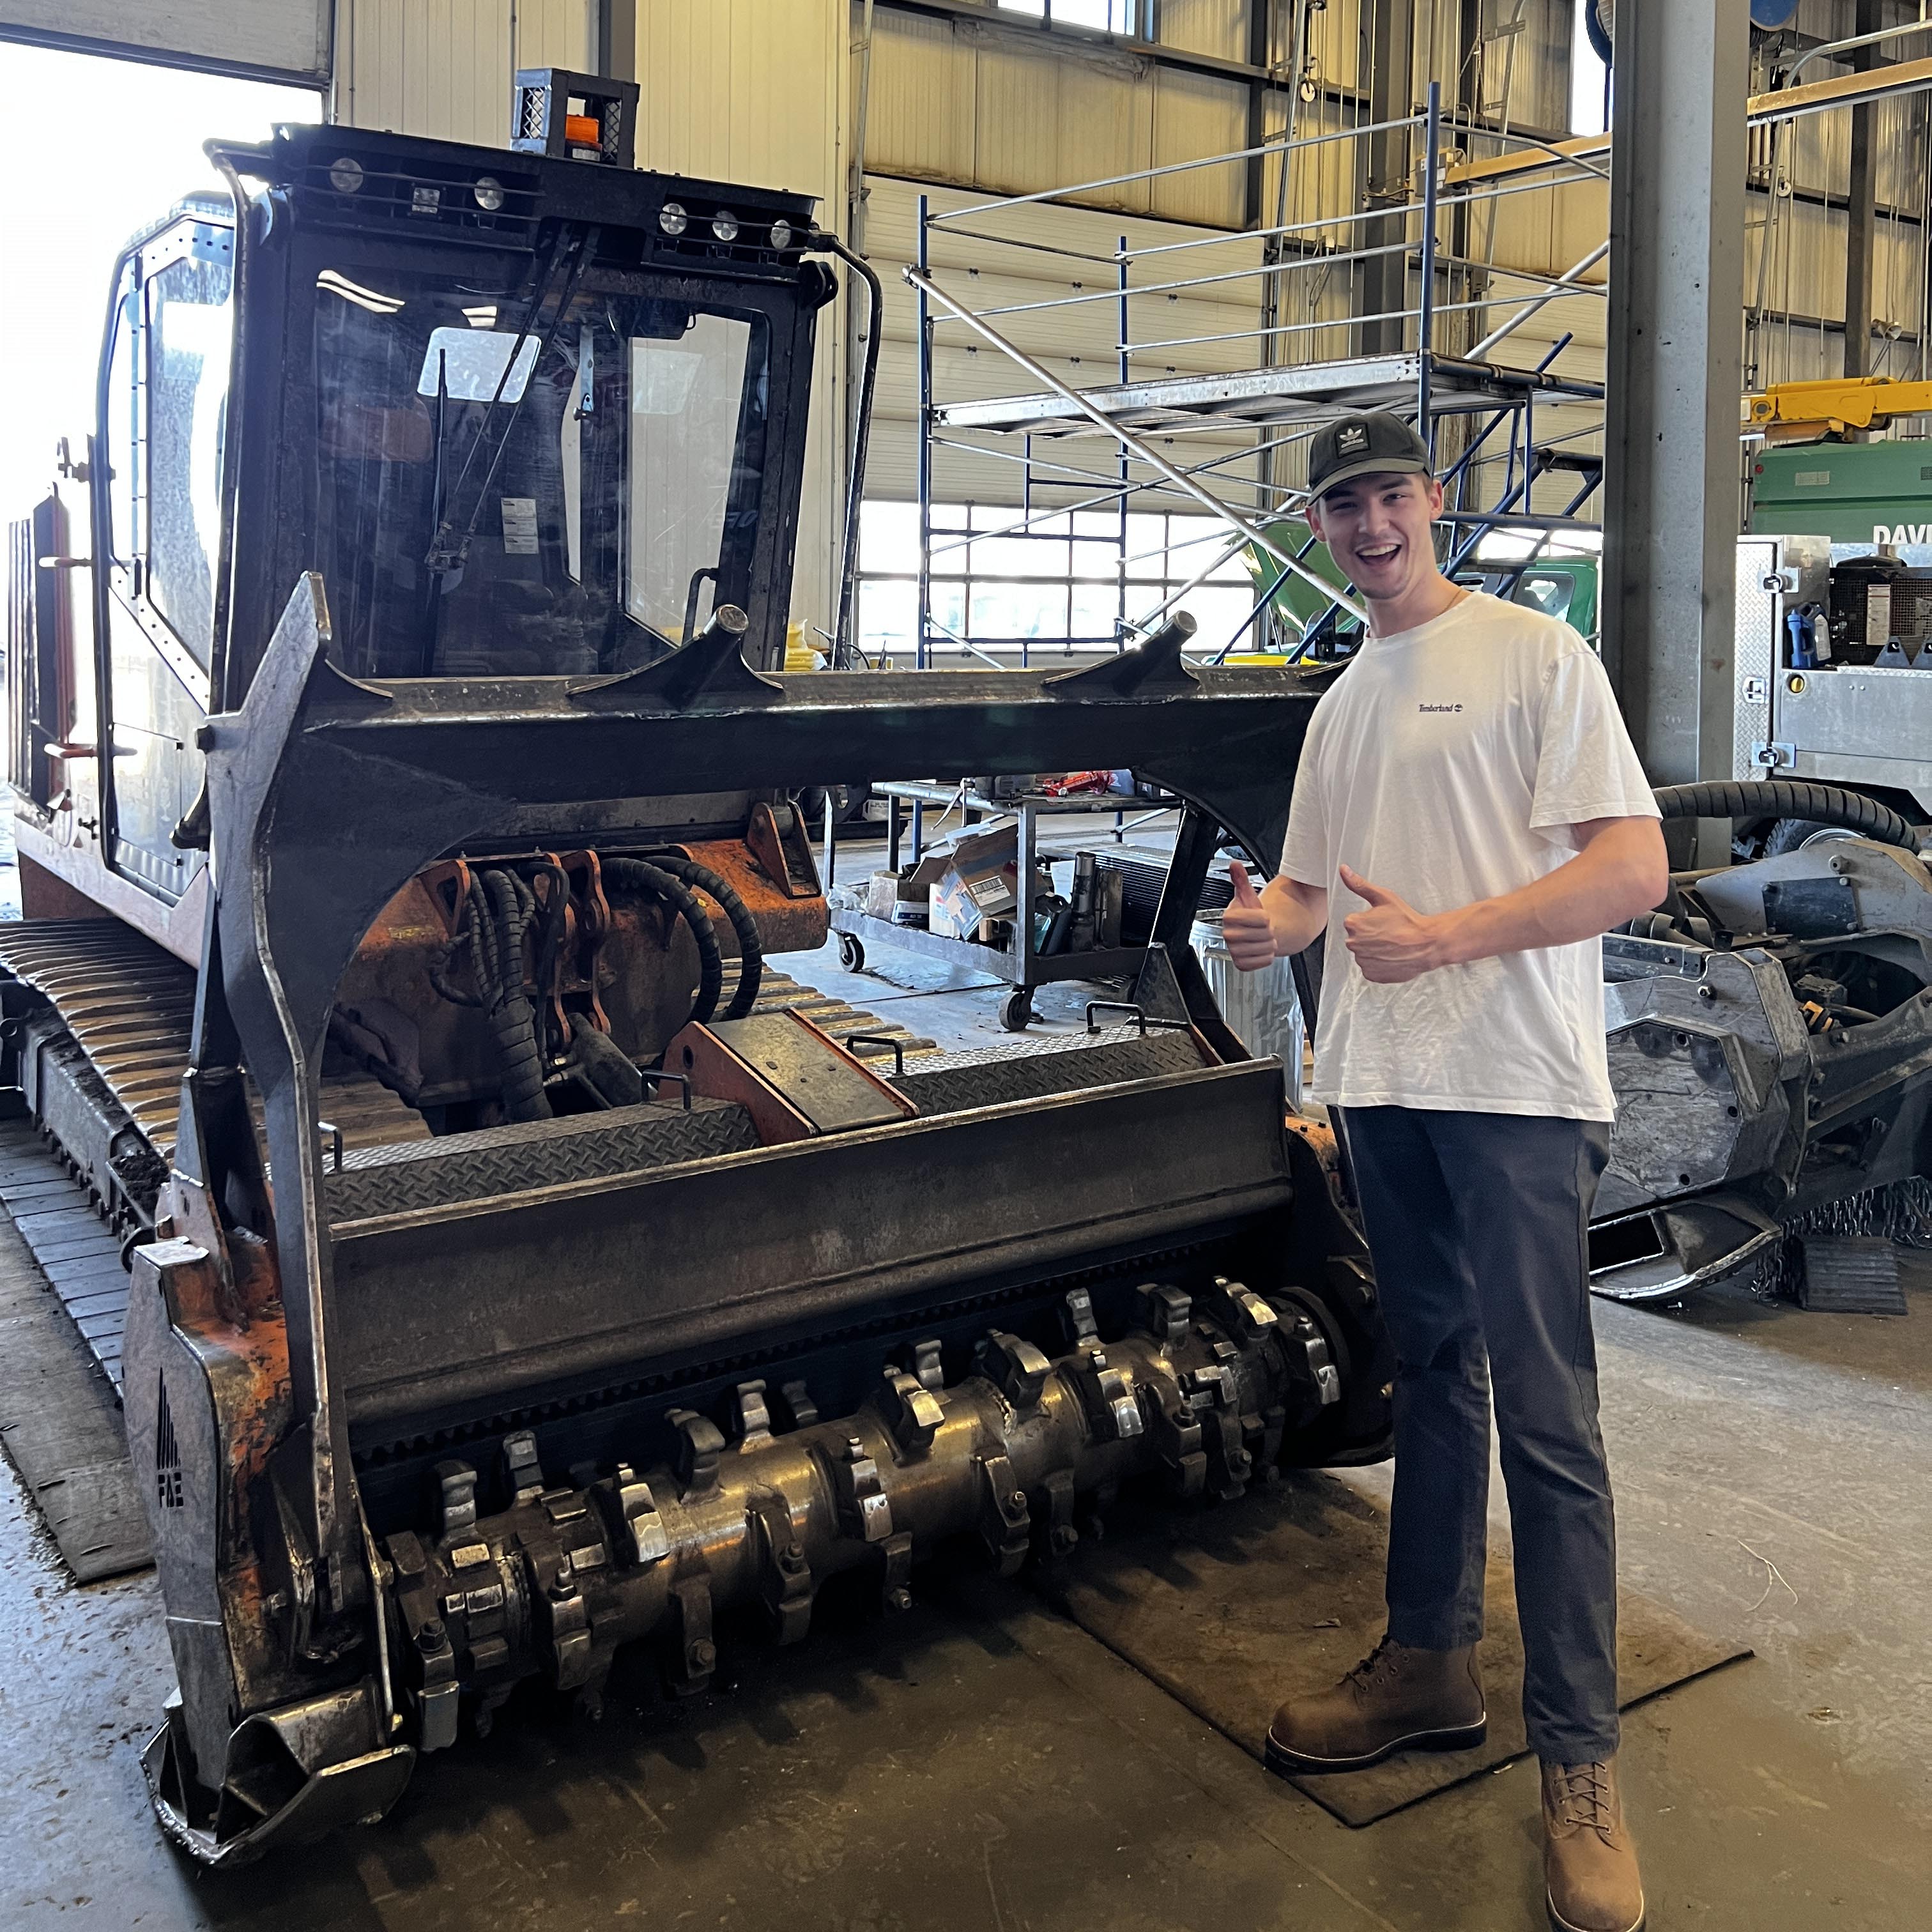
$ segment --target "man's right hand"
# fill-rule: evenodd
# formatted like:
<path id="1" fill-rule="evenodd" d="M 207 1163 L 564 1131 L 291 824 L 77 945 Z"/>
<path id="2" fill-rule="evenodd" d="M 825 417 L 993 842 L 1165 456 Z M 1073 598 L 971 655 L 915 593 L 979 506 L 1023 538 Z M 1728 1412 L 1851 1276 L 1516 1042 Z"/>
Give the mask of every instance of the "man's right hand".
<path id="1" fill-rule="evenodd" d="M 1222 915 L 1222 937 L 1232 961 L 1240 970 L 1256 972 L 1271 964 L 1278 956 L 1276 938 L 1268 914 L 1241 862 L 1233 860 L 1229 866 L 1234 897 Z"/>

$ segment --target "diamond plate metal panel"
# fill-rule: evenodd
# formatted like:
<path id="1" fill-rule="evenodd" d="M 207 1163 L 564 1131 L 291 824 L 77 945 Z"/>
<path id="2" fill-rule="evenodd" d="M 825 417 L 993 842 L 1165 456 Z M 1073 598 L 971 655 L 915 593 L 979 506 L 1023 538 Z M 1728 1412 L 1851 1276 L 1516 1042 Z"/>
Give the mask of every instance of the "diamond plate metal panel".
<path id="1" fill-rule="evenodd" d="M 566 1181 L 630 1172 L 744 1150 L 759 1145 L 748 1113 L 740 1106 L 698 1102 L 689 1112 L 666 1106 L 521 1124 L 350 1154 L 340 1171 L 327 1176 L 328 1210 L 332 1225 L 530 1190 Z"/>
<path id="2" fill-rule="evenodd" d="M 896 1083 L 928 1116 L 1020 1101 L 1198 1070 L 1204 1062 L 1190 1035 L 1175 1030 L 1152 1031 L 1144 1039 L 1126 1028 L 1099 1044 L 1090 1044 L 1084 1035 L 1055 1050 L 994 1048 L 946 1058 L 944 1063 L 928 1067 L 910 1066 Z"/>

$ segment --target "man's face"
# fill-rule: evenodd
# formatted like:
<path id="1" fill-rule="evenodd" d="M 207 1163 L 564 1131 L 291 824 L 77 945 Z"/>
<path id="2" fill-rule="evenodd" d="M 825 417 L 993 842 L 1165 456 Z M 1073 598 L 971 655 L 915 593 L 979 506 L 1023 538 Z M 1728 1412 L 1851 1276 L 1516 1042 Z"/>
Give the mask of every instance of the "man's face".
<path id="1" fill-rule="evenodd" d="M 1431 528 L 1444 503 L 1441 486 L 1434 478 L 1414 474 L 1384 473 L 1363 476 L 1336 486 L 1308 507 L 1309 524 L 1316 536 L 1326 543 L 1337 564 L 1366 598 L 1378 601 L 1396 600 L 1417 587 L 1436 569 Z"/>

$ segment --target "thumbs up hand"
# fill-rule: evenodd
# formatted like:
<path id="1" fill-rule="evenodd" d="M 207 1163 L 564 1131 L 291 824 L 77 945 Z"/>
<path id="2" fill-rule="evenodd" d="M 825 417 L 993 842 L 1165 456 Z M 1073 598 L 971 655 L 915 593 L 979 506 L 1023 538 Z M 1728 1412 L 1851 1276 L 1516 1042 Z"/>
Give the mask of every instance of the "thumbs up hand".
<path id="1" fill-rule="evenodd" d="M 1343 922 L 1347 946 L 1366 979 L 1381 983 L 1403 983 L 1446 963 L 1444 923 L 1438 916 L 1419 914 L 1396 894 L 1365 879 L 1345 864 L 1338 869 L 1342 885 L 1366 902 L 1367 910 L 1348 914 Z"/>
<path id="2" fill-rule="evenodd" d="M 1234 898 L 1222 914 L 1222 937 L 1232 961 L 1240 970 L 1249 972 L 1259 971 L 1272 963 L 1277 956 L 1275 937 L 1268 914 L 1244 866 L 1237 860 L 1228 867 Z"/>

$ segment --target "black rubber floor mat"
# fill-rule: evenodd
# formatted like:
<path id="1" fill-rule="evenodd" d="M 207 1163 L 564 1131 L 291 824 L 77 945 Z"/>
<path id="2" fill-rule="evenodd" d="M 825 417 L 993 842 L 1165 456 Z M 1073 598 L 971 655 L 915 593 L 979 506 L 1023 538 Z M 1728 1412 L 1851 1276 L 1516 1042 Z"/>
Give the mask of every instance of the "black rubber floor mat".
<path id="1" fill-rule="evenodd" d="M 85 1582 L 143 1568 L 152 1560 L 148 1528 L 127 1454 L 115 1393 L 15 1227 L 0 1216 L 0 1440 L 77 1580 Z M 126 1276 L 122 1274 L 121 1305 L 124 1306 Z"/>
<path id="2" fill-rule="evenodd" d="M 1084 1540 L 1051 1588 L 1054 1600 L 1086 1630 L 1258 1760 L 1268 1720 L 1281 1701 L 1328 1685 L 1367 1654 L 1383 1629 L 1387 1516 L 1330 1477 L 1304 1473 L 1228 1505 L 1181 1517 L 1170 1506 L 1122 1504 L 1098 1547 Z M 1490 1724 L 1485 1744 L 1464 1753 L 1402 1754 L 1366 1772 L 1294 1779 L 1297 1786 L 1346 1823 L 1360 1827 L 1527 1753 L 1520 1700 L 1523 1660 L 1508 1554 L 1492 1552 L 1486 1580 L 1488 1636 L 1482 1650 Z M 1744 1646 L 1707 1636 L 1655 1602 L 1627 1589 L 1620 1596 L 1619 1677 L 1624 1708 L 1751 1652 Z"/>

